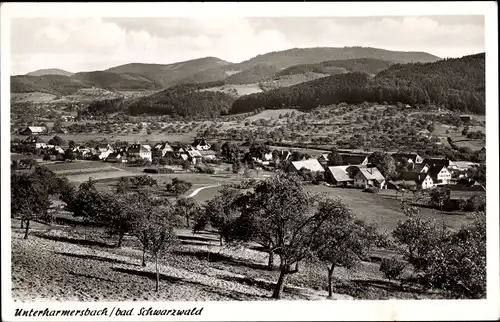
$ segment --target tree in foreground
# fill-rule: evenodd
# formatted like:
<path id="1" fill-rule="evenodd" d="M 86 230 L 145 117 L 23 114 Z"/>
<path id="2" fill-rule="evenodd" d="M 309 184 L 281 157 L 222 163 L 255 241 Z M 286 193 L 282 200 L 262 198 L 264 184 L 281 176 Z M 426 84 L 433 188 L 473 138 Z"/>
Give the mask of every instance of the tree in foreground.
<path id="1" fill-rule="evenodd" d="M 152 199 L 145 195 L 140 195 L 141 203 L 141 208 L 135 221 L 133 231 L 143 246 L 143 249 L 151 254 L 155 260 L 156 281 L 155 290 L 159 292 L 159 285 L 160 275 L 158 263 L 160 259 L 168 249 L 175 245 L 177 238 L 174 229 L 178 222 L 174 209 L 169 203 L 162 202 Z M 143 255 L 143 264 L 145 267 L 145 259 Z"/>
<path id="2" fill-rule="evenodd" d="M 324 218 L 323 224 L 317 231 L 313 247 L 316 256 L 319 260 L 327 265 L 328 275 L 328 293 L 331 298 L 333 294 L 333 272 L 336 267 L 354 268 L 367 254 L 369 250 L 376 242 L 379 236 L 375 226 L 367 224 L 363 221 L 357 220 L 351 210 L 339 200 L 328 199 L 320 203 L 318 210 L 318 215 Z"/>
<path id="3" fill-rule="evenodd" d="M 240 194 L 238 190 L 231 188 L 225 187 L 220 190 L 219 194 L 207 202 L 205 206 L 205 211 L 197 219 L 197 221 L 192 231 L 199 231 L 205 228 L 207 224 L 218 231 L 220 244 L 222 246 L 224 237 L 229 238 L 231 228 L 233 227 L 232 223 L 239 217 L 239 210 L 236 204 L 236 201 Z"/>
<path id="4" fill-rule="evenodd" d="M 178 215 L 186 219 L 186 227 L 189 228 L 190 226 L 190 219 L 197 218 L 201 209 L 197 202 L 192 198 L 178 198 L 175 205 L 175 210 Z"/>
<path id="5" fill-rule="evenodd" d="M 19 175 L 15 174 L 11 174 L 11 216 L 17 217 L 17 216 L 21 217 L 21 221 L 26 223 L 24 239 L 28 239 L 29 228 L 30 226 L 30 221 L 36 218 L 46 215 L 48 209 L 50 205 L 50 202 L 47 187 L 42 182 L 31 176 L 24 174 Z"/>
<path id="6" fill-rule="evenodd" d="M 245 237 L 250 241 L 258 242 L 267 246 L 270 257 L 276 251 L 280 259 L 280 275 L 272 296 L 278 300 L 281 296 L 287 277 L 291 274 L 298 272 L 298 263 L 312 256 L 311 246 L 318 231 L 324 221 L 323 215 L 319 213 L 310 215 L 312 208 L 315 203 L 316 197 L 305 192 L 298 176 L 282 173 L 274 177 L 269 178 L 258 183 L 253 192 L 246 196 L 247 200 L 243 208 L 241 218 L 245 218 L 248 224 L 249 232 Z"/>

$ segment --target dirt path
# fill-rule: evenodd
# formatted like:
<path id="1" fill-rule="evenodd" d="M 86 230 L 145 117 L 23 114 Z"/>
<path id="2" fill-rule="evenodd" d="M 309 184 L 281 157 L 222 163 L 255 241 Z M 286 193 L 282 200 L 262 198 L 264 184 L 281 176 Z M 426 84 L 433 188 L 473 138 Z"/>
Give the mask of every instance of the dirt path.
<path id="1" fill-rule="evenodd" d="M 194 197 L 196 195 L 202 190 L 209 188 L 217 187 L 220 186 L 220 183 L 216 184 L 218 185 L 212 185 L 201 187 L 196 189 L 187 196 L 185 197 L 189 198 Z"/>

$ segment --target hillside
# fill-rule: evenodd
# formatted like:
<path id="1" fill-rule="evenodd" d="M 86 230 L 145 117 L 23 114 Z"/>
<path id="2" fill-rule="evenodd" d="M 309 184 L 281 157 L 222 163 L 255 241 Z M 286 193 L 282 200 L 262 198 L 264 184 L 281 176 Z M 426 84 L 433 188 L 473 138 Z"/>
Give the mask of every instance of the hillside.
<path id="1" fill-rule="evenodd" d="M 182 80 L 187 78 L 194 74 L 207 70 L 213 69 L 231 64 L 232 63 L 213 57 L 208 57 L 204 58 L 196 59 L 170 64 L 149 64 L 135 63 L 118 66 L 105 70 L 108 72 L 119 74 L 123 74 L 131 76 L 141 76 L 154 82 L 165 88 L 170 86 L 185 82 Z"/>
<path id="2" fill-rule="evenodd" d="M 327 105 L 342 102 L 357 104 L 363 101 L 394 104 L 401 103 L 405 104 L 426 106 L 433 105 L 441 106 L 450 110 L 483 114 L 485 110 L 485 70 L 484 53 L 455 59 L 446 59 L 432 63 L 423 63 L 397 64 L 379 73 L 374 78 L 369 79 L 366 74 L 357 72 L 326 77 L 285 88 L 281 88 L 267 92 L 240 97 L 232 106 L 231 113 L 245 113 L 261 108 L 268 109 L 285 108 L 310 109 L 320 105 Z"/>
<path id="3" fill-rule="evenodd" d="M 60 69 L 52 68 L 54 69 L 41 69 L 25 74 L 27 76 L 37 76 L 52 75 L 56 75 L 69 76 L 73 75 L 73 73 Z"/>
<path id="4" fill-rule="evenodd" d="M 225 80 L 226 84 L 247 84 L 256 83 L 265 80 L 272 79 L 279 70 L 275 65 L 264 63 L 266 64 L 259 64 L 235 74 L 228 76 Z"/>
<path id="5" fill-rule="evenodd" d="M 390 67 L 394 63 L 390 61 L 370 58 L 361 58 L 357 59 L 333 60 L 323 62 L 316 64 L 312 64 L 294 65 L 278 72 L 276 76 L 281 76 L 299 74 L 311 72 L 334 75 L 349 72 L 361 72 L 369 74 L 375 74 Z"/>
<path id="6" fill-rule="evenodd" d="M 93 84 L 66 76 L 60 75 L 29 76 L 28 76 L 24 75 L 20 76 L 11 76 L 11 93 L 21 93 L 36 92 L 47 93 L 55 95 L 69 95 L 75 93 L 80 89 L 85 88 L 91 88 Z"/>
<path id="7" fill-rule="evenodd" d="M 368 58 L 390 61 L 398 63 L 421 62 L 435 62 L 441 58 L 424 52 L 411 52 L 391 51 L 382 49 L 366 47 L 344 47 L 340 48 L 330 47 L 318 47 L 316 48 L 297 48 L 259 55 L 249 60 L 233 65 L 234 68 L 244 70 L 263 63 L 273 64 L 278 68 L 286 68 L 294 65 L 305 64 L 314 64 L 332 60 L 356 59 L 370 57 Z"/>
<path id="8" fill-rule="evenodd" d="M 130 115 L 150 114 L 151 115 L 176 115 L 196 117 L 215 117 L 221 114 L 227 113 L 235 99 L 230 95 L 225 93 L 214 91 L 199 91 L 205 88 L 209 88 L 222 85 L 220 82 L 218 83 L 192 84 L 187 84 L 175 86 L 154 94 L 127 102 L 125 105 Z"/>
<path id="9" fill-rule="evenodd" d="M 71 78 L 93 84 L 96 87 L 111 90 L 146 90 L 161 89 L 161 86 L 152 80 L 142 76 L 135 75 L 135 76 L 103 71 L 94 71 L 92 72 L 83 72 L 74 74 Z"/>

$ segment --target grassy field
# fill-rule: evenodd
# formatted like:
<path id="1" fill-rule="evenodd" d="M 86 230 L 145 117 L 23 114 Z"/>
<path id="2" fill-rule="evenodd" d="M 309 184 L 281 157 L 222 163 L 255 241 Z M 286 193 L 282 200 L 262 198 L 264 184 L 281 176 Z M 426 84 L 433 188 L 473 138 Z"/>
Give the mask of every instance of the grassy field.
<path id="1" fill-rule="evenodd" d="M 297 115 L 300 115 L 305 113 L 292 109 L 280 109 L 278 110 L 266 110 L 255 115 L 252 115 L 245 118 L 245 120 L 254 121 L 254 120 L 263 119 L 278 119 L 282 115 L 289 114 L 293 112 Z"/>
<path id="2" fill-rule="evenodd" d="M 307 186 L 308 190 L 319 193 L 322 193 L 330 197 L 338 198 L 343 201 L 350 207 L 358 218 L 370 222 L 377 224 L 381 230 L 391 231 L 396 228 L 398 221 L 407 219 L 400 209 L 400 200 L 395 199 L 393 190 L 388 190 L 382 191 L 378 194 L 364 192 L 360 189 L 340 188 L 335 188 L 318 185 L 316 186 Z M 473 218 L 468 214 L 442 212 L 427 208 L 421 208 L 420 217 L 426 219 L 435 219 L 439 224 L 444 223 L 447 227 L 455 229 L 459 228 L 464 224 L 470 223 Z"/>

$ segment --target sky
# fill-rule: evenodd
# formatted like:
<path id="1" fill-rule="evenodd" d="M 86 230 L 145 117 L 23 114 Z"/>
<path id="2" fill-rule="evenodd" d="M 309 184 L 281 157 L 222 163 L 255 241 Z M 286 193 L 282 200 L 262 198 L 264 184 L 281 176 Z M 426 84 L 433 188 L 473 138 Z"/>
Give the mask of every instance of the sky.
<path id="1" fill-rule="evenodd" d="M 11 24 L 11 74 L 18 75 L 45 68 L 59 68 L 72 72 L 102 70 L 119 65 L 136 62 L 165 64 L 210 56 L 237 63 L 268 52 L 294 48 L 323 47 L 365 46 L 394 50 L 427 52 L 440 57 L 459 57 L 485 51 L 485 29 L 483 16 L 394 16 L 390 17 L 336 17 L 326 18 L 314 17 L 246 18 L 240 17 L 216 18 L 79 18 L 13 18 Z"/>

